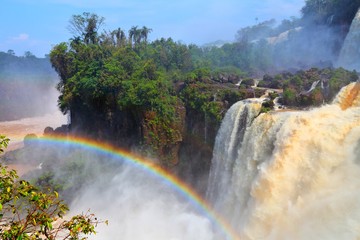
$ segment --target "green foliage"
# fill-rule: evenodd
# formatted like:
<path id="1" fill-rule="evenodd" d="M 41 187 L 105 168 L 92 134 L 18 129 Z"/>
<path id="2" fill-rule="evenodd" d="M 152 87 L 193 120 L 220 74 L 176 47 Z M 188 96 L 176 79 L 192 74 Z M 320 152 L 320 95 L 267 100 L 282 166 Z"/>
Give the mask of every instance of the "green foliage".
<path id="1" fill-rule="evenodd" d="M 220 123 L 224 115 L 226 108 L 225 110 L 224 102 L 227 102 L 229 107 L 236 102 L 246 98 L 246 94 L 243 92 L 238 90 L 225 87 L 220 87 L 217 85 L 209 84 L 201 82 L 187 84 L 185 88 L 181 91 L 180 96 L 184 103 L 187 109 L 199 112 L 204 114 L 209 119 L 217 123 Z"/>
<path id="2" fill-rule="evenodd" d="M 228 89 L 225 90 L 221 92 L 221 96 L 222 94 L 221 99 L 222 99 L 227 102 L 228 102 L 229 106 L 233 105 L 235 103 L 240 100 L 242 100 L 246 98 L 246 93 L 245 93 L 242 91 L 236 91 Z"/>
<path id="3" fill-rule="evenodd" d="M 297 94 L 295 89 L 290 88 L 286 88 L 283 93 L 283 103 L 287 105 L 294 105 L 296 102 L 296 94 Z"/>
<path id="4" fill-rule="evenodd" d="M 223 117 L 223 106 L 221 102 L 217 102 L 213 101 L 212 102 L 208 102 L 204 104 L 203 109 L 206 115 L 206 118 L 209 118 L 214 120 L 218 123 L 220 123 Z"/>
<path id="5" fill-rule="evenodd" d="M 284 20 L 277 28 L 272 20 L 239 30 L 238 41 L 217 46 L 199 47 L 195 45 L 187 45 L 163 38 L 150 42 L 147 36 L 152 30 L 146 27 L 139 28 L 135 25 L 127 32 L 120 28 L 110 31 L 98 32 L 104 20 L 95 14 L 74 15 L 71 24 L 79 31 L 69 42 L 56 45 L 50 53 L 51 63 L 60 76 L 58 87 L 60 92 L 59 105 L 63 112 L 71 111 L 72 125 L 82 131 L 100 138 L 112 137 L 119 142 L 129 139 L 130 144 L 147 144 L 152 142 L 153 151 L 164 152 L 180 141 L 182 128 L 181 117 L 183 106 L 187 112 L 183 115 L 189 116 L 189 112 L 201 115 L 205 122 L 219 123 L 228 107 L 237 101 L 249 97 L 262 95 L 263 90 L 259 89 L 254 90 L 244 89 L 244 85 L 248 86 L 253 85 L 253 80 L 245 76 L 257 78 L 269 70 L 273 71 L 279 62 L 286 61 L 286 57 L 274 60 L 279 51 L 285 53 L 289 50 L 283 46 L 271 47 L 265 38 L 277 36 L 281 32 L 287 31 L 299 26 L 299 19 Z M 267 76 L 260 82 L 260 86 L 274 88 L 283 88 L 284 92 L 283 98 L 285 104 L 306 106 L 330 100 L 333 95 L 346 80 L 339 81 L 339 77 L 331 72 L 312 70 L 295 74 L 279 74 L 275 77 Z M 313 82 L 322 79 L 323 75 L 329 78 L 330 94 L 316 91 L 308 96 L 299 96 L 308 90 Z M 296 38 L 296 30 L 295 33 L 289 31 L 289 39 Z M 239 89 L 233 86 L 243 79 Z M 272 106 L 264 106 L 266 111 Z M 290 61 L 298 62 L 295 58 Z"/>
<path id="6" fill-rule="evenodd" d="M 9 143 L 10 139 L 3 135 L 0 135 L 0 153 L 3 153 L 5 148 L 7 148 L 7 147 Z"/>
<path id="7" fill-rule="evenodd" d="M 272 35 L 273 28 L 275 24 L 275 19 L 270 19 L 272 20 L 265 21 L 257 24 L 253 26 L 243 28 L 238 31 L 237 34 L 236 38 L 238 42 L 245 41 L 251 41 L 261 39 L 268 37 Z"/>
<path id="8" fill-rule="evenodd" d="M 274 106 L 274 104 L 273 99 L 269 99 L 271 100 L 265 101 L 263 102 L 261 108 L 260 113 L 266 113 L 272 110 L 273 110 Z"/>
<path id="9" fill-rule="evenodd" d="M 294 85 L 298 87 L 302 87 L 303 86 L 303 82 L 299 75 L 297 75 L 293 77 L 290 79 L 290 84 Z M 313 79 L 313 80 L 317 81 L 314 79 Z"/>
<path id="10" fill-rule="evenodd" d="M 161 139 L 160 143 L 165 145 L 154 144 L 158 150 L 168 144 L 171 140 L 176 141 L 177 137 L 171 137 L 171 132 L 177 133 L 179 128 L 171 123 L 178 122 L 175 106 L 180 102 L 175 93 L 173 83 L 184 79 L 185 74 L 193 68 L 189 49 L 186 45 L 175 42 L 171 39 L 162 39 L 151 42 L 146 41 L 151 29 L 144 27 L 140 29 L 136 27 L 130 28 L 128 38 L 124 31 L 119 28 L 113 31 L 100 33 L 93 27 L 102 24 L 103 19 L 93 14 L 75 15 L 71 21 L 74 29 L 80 30 L 76 36 L 67 43 L 60 43 L 53 48 L 50 54 L 50 61 L 61 78 L 58 88 L 61 94 L 59 98 L 59 106 L 63 112 L 67 112 L 71 109 L 72 124 L 79 126 L 86 132 L 94 132 L 97 126 L 107 126 L 109 132 L 120 131 L 128 125 L 124 116 L 131 118 L 131 125 L 136 129 L 140 129 L 142 139 L 138 139 L 138 143 L 145 142 L 144 129 L 149 129 Z M 155 116 L 151 121 L 160 121 L 163 127 L 155 130 L 149 126 L 153 124 L 146 117 L 149 112 L 153 112 Z M 97 23 L 91 28 L 86 27 L 93 20 Z M 198 71 L 198 77 L 203 78 L 202 74 Z M 163 142 L 162 137 L 167 138 Z"/>
<path id="11" fill-rule="evenodd" d="M 358 79 L 357 73 L 348 71 L 342 68 L 334 69 L 321 69 L 313 68 L 306 71 L 300 71 L 295 74 L 283 74 L 274 77 L 280 79 L 281 79 L 283 90 L 283 103 L 291 106 L 302 107 L 315 106 L 330 102 L 335 96 L 341 88 Z M 322 81 L 323 88 L 320 87 L 321 83 L 312 91 L 308 92 L 314 82 L 318 81 Z"/>
<path id="12" fill-rule="evenodd" d="M 67 205 L 60 200 L 57 192 L 53 191 L 43 192 L 25 180 L 20 180 L 15 170 L 9 170 L 6 166 L 0 165 L 0 237 L 5 240 L 20 239 L 32 239 L 36 240 L 45 239 L 86 239 L 85 235 L 95 234 L 95 227 L 99 222 L 94 215 L 89 212 L 75 216 L 68 220 L 63 219 L 68 210 Z M 7 145 L 9 140 L 5 137 L 1 136 L 0 146 L 1 152 Z"/>
<path id="13" fill-rule="evenodd" d="M 94 44 L 98 42 L 99 40 L 98 36 L 99 36 L 98 32 L 100 28 L 103 24 L 105 19 L 93 13 L 85 12 L 81 15 L 73 15 L 69 22 L 69 27 L 70 32 L 74 34 L 74 38 L 80 38 L 84 43 L 89 44 Z"/>

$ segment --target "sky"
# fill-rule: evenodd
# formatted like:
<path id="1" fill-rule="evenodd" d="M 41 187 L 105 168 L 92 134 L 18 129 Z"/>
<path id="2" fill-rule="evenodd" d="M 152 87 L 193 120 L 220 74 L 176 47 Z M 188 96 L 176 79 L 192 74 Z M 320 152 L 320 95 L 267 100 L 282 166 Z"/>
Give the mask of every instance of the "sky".
<path id="1" fill-rule="evenodd" d="M 219 40 L 228 41 L 234 40 L 237 31 L 241 28 L 274 18 L 280 23 L 282 19 L 288 18 L 292 16 L 300 17 L 300 11 L 306 0 L 18 0 L 0 0 L 0 51 L 14 50 L 16 55 L 23 56 L 25 51 L 29 51 L 38 57 L 43 57 L 48 54 L 53 46 L 59 43 L 68 41 L 72 36 L 68 29 L 69 21 L 73 15 L 85 12 L 95 13 L 105 18 L 105 30 L 113 30 L 119 27 L 127 31 L 133 26 L 145 26 L 153 30 L 149 37 L 151 41 L 162 37 L 166 38 L 170 37 L 174 40 L 189 44 L 201 45 Z"/>

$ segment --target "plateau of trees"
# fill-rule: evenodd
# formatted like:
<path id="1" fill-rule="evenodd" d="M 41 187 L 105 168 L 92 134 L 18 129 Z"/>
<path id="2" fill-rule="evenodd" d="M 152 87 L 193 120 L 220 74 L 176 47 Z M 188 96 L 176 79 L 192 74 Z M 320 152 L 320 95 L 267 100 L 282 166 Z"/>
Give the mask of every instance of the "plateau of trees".
<path id="1" fill-rule="evenodd" d="M 122 27 L 114 30 L 101 30 L 105 19 L 93 13 L 84 13 L 70 18 L 69 27 L 74 36 L 67 42 L 63 42 L 54 46 L 50 54 L 50 62 L 60 77 L 57 88 L 60 92 L 59 103 L 60 108 L 64 113 L 70 111 L 72 124 L 97 137 L 112 135 L 119 142 L 125 143 L 124 139 L 132 139 L 145 145 L 151 145 L 153 150 L 161 155 L 168 151 L 182 139 L 184 109 L 202 112 L 207 122 L 210 118 L 219 123 L 223 115 L 225 103 L 233 102 L 255 94 L 245 89 L 234 91 L 225 87 L 213 87 L 208 83 L 229 83 L 236 84 L 239 80 L 248 76 L 261 78 L 265 73 L 274 73 L 296 66 L 294 71 L 308 67 L 301 64 L 297 54 L 293 54 L 292 47 L 306 54 L 313 49 L 304 49 L 301 33 L 296 29 L 315 8 L 311 7 L 315 1 L 307 1 L 301 19 L 293 18 L 282 21 L 280 25 L 276 25 L 273 19 L 238 30 L 235 43 L 226 43 L 220 47 L 214 46 L 202 47 L 192 44 L 188 45 L 165 38 L 149 41 L 150 28 L 134 26 L 126 32 Z M 289 41 L 276 45 L 269 44 L 269 38 L 273 38 L 285 32 Z M 309 67 L 313 64 L 317 67 L 331 67 L 331 62 L 324 61 L 320 57 L 309 63 Z M 293 95 L 289 88 L 285 93 L 290 99 Z"/>
<path id="2" fill-rule="evenodd" d="M 184 89 L 197 82 L 208 79 L 215 75 L 221 75 L 221 66 L 214 71 L 204 58 L 203 50 L 194 45 L 188 45 L 165 38 L 149 41 L 150 28 L 134 26 L 127 32 L 121 28 L 100 32 L 99 27 L 103 24 L 103 19 L 95 14 L 85 13 L 81 15 L 74 15 L 70 21 L 70 27 L 74 36 L 67 42 L 56 44 L 50 54 L 50 60 L 52 65 L 61 78 L 57 87 L 61 94 L 59 100 L 60 109 L 64 112 L 70 111 L 73 126 L 81 126 L 85 132 L 101 135 L 111 135 L 121 143 L 126 142 L 124 138 L 150 145 L 157 154 L 164 155 L 177 143 L 182 140 L 183 122 L 183 115 L 184 102 L 188 103 L 192 101 L 183 98 L 186 94 L 180 94 Z M 215 106 L 204 107 L 202 111 L 211 111 L 214 116 L 221 112 L 215 104 L 211 104 Z M 233 66 L 231 75 L 239 76 L 245 74 L 238 68 Z M 205 94 L 209 102 L 214 94 L 199 92 L 197 94 Z M 100 134 L 98 128 L 104 129 Z"/>

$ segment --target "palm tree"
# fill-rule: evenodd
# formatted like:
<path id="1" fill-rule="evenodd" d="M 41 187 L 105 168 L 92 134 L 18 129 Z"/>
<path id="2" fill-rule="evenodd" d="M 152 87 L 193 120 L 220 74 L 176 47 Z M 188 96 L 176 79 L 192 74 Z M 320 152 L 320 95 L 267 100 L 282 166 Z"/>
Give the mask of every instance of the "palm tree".
<path id="1" fill-rule="evenodd" d="M 136 43 L 137 33 L 138 31 L 137 26 L 133 26 L 129 31 L 129 40 L 130 44 L 134 43 L 135 46 Z"/>
<path id="2" fill-rule="evenodd" d="M 119 46 L 123 46 L 125 44 L 126 38 L 124 31 L 120 30 L 122 29 L 120 28 L 117 29 L 112 32 L 112 35 L 115 37 L 114 42 L 115 44 L 113 45 Z"/>
<path id="3" fill-rule="evenodd" d="M 134 35 L 135 39 L 136 45 L 139 45 L 141 43 L 142 35 L 142 30 L 140 29 L 136 29 L 135 36 Z"/>
<path id="4" fill-rule="evenodd" d="M 150 28 L 145 27 L 147 26 L 143 26 L 141 30 L 141 34 L 144 39 L 145 43 L 147 43 L 148 36 L 151 31 L 152 33 L 152 29 Z"/>

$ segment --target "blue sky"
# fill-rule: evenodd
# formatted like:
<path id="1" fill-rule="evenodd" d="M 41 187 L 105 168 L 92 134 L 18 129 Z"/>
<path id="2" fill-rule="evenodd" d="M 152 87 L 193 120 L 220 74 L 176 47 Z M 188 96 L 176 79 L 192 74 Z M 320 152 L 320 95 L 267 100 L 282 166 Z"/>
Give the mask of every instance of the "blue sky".
<path id="1" fill-rule="evenodd" d="M 236 31 L 243 27 L 255 24 L 257 20 L 262 21 L 274 18 L 280 21 L 291 16 L 300 16 L 300 10 L 306 0 L 170 0 L 61 0 L 0 0 L 0 51 L 14 50 L 17 55 L 22 55 L 26 51 L 30 51 L 38 57 L 42 57 L 49 52 L 54 45 L 68 40 L 71 36 L 67 28 L 71 15 L 92 12 L 105 17 L 105 29 L 112 30 L 119 27 L 128 31 L 133 26 L 146 26 L 154 30 L 150 35 L 150 41 L 162 37 L 171 37 L 175 40 L 188 44 L 193 43 L 200 45 L 218 40 L 233 41 Z"/>

